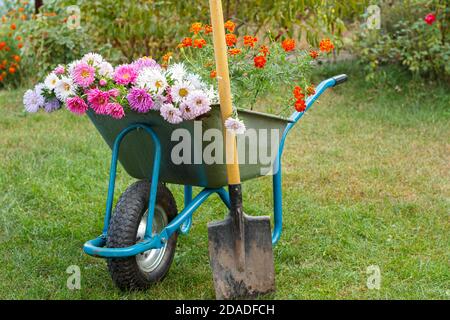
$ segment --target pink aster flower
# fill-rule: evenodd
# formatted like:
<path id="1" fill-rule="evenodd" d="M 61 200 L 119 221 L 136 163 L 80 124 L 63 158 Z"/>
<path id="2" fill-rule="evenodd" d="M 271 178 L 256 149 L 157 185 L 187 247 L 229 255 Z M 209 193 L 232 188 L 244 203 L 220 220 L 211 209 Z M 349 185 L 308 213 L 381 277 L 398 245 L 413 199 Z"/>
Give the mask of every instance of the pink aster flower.
<path id="1" fill-rule="evenodd" d="M 137 76 L 137 72 L 135 70 L 132 65 L 126 65 L 121 65 L 117 67 L 116 68 L 114 72 L 114 81 L 118 84 L 126 85 L 131 84 L 133 84 L 136 80 Z"/>
<path id="2" fill-rule="evenodd" d="M 61 75 L 65 73 L 65 67 L 61 65 L 59 65 L 54 69 L 53 73 L 58 74 L 56 75 Z"/>
<path id="3" fill-rule="evenodd" d="M 139 59 L 132 63 L 133 68 L 135 69 L 136 73 L 138 73 L 145 68 L 160 68 L 160 66 L 156 61 L 151 58 L 147 57 L 143 57 Z"/>
<path id="4" fill-rule="evenodd" d="M 192 120 L 196 118 L 197 116 L 197 110 L 186 103 L 182 102 L 180 106 L 181 115 L 184 120 Z"/>
<path id="5" fill-rule="evenodd" d="M 120 91 L 118 89 L 114 88 L 115 89 L 110 89 L 108 92 L 109 96 L 112 97 L 116 98 L 120 95 Z"/>
<path id="6" fill-rule="evenodd" d="M 71 98 L 68 98 L 66 101 L 67 107 L 69 111 L 78 115 L 82 115 L 85 114 L 88 108 L 88 106 L 83 99 L 77 96 Z"/>
<path id="7" fill-rule="evenodd" d="M 82 62 L 77 65 L 76 65 L 72 71 L 71 75 L 75 84 L 76 84 L 82 87 L 88 87 L 94 82 L 95 78 L 95 68 L 91 66 L 84 62 Z"/>
<path id="8" fill-rule="evenodd" d="M 124 117 L 125 115 L 125 113 L 123 108 L 119 103 L 113 102 L 115 103 L 108 103 L 106 108 L 107 110 L 108 115 L 116 119 L 120 119 Z"/>
<path id="9" fill-rule="evenodd" d="M 107 82 L 105 79 L 100 79 L 99 81 L 99 85 L 102 86 L 106 86 Z"/>
<path id="10" fill-rule="evenodd" d="M 197 90 L 190 95 L 186 101 L 186 104 L 190 106 L 192 108 L 191 109 L 195 110 L 197 116 L 204 114 L 210 111 L 211 109 L 210 105 L 210 101 L 208 97 L 204 92 Z"/>
<path id="11" fill-rule="evenodd" d="M 160 112 L 161 116 L 168 122 L 172 124 L 177 124 L 182 122 L 183 120 L 181 116 L 181 111 L 177 108 L 176 108 L 171 104 L 165 104 L 161 107 Z"/>
<path id="12" fill-rule="evenodd" d="M 129 93 L 127 97 L 131 109 L 141 113 L 145 113 L 152 109 L 154 102 L 151 96 L 147 91 L 146 89 L 136 88 L 132 88 Z"/>
<path id="13" fill-rule="evenodd" d="M 171 93 L 172 91 L 171 87 L 167 87 L 166 90 L 165 103 L 169 104 L 173 104 L 173 97 Z"/>
<path id="14" fill-rule="evenodd" d="M 98 114 L 107 114 L 108 110 L 107 109 L 107 105 L 109 102 L 110 96 L 109 92 L 105 92 L 100 90 L 96 88 L 92 89 L 91 89 L 86 92 L 87 96 L 87 100 L 91 108 Z"/>
<path id="15" fill-rule="evenodd" d="M 228 131 L 235 134 L 243 134 L 246 130 L 246 128 L 244 122 L 236 118 L 236 119 L 229 117 L 225 122 L 225 126 L 227 130 Z"/>

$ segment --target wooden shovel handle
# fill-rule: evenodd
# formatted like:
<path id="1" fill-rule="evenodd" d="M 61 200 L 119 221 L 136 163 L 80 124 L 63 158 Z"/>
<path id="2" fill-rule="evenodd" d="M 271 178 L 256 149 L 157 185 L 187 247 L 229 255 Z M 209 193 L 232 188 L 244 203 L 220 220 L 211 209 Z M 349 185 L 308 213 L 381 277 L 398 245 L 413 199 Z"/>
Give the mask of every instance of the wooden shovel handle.
<path id="1" fill-rule="evenodd" d="M 226 44 L 224 22 L 222 6 L 221 0 L 209 0 L 210 6 L 211 20 L 213 31 L 213 38 L 216 64 L 216 68 L 219 92 L 219 96 L 222 120 L 223 124 L 232 114 L 232 102 L 230 81 L 228 65 L 228 59 L 227 55 L 228 49 Z M 227 160 L 227 167 L 228 185 L 236 185 L 240 184 L 240 176 L 236 143 L 236 138 L 234 134 L 227 133 L 224 125 L 224 136 L 226 148 Z"/>

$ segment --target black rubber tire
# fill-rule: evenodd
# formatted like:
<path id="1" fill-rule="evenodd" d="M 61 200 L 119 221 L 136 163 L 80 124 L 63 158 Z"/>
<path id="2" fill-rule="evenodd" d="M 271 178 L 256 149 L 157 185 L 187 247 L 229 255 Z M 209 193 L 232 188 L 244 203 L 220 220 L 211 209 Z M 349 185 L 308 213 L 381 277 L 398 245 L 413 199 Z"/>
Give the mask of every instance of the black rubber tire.
<path id="1" fill-rule="evenodd" d="M 127 188 L 125 192 L 120 197 L 114 210 L 109 227 L 106 246 L 110 248 L 116 248 L 127 247 L 136 244 L 137 231 L 142 217 L 148 207 L 148 203 L 150 186 L 150 182 L 146 181 L 138 181 Z M 168 241 L 166 250 L 161 261 L 156 269 L 148 273 L 142 271 L 139 267 L 135 256 L 127 258 L 112 258 L 107 261 L 109 271 L 113 281 L 118 288 L 123 291 L 148 289 L 151 285 L 162 280 L 167 273 L 173 260 L 175 252 L 178 234 L 176 231 Z M 157 199 L 155 203 L 163 208 L 167 216 L 169 223 L 177 214 L 177 209 L 175 200 L 172 194 L 168 188 L 162 184 L 158 184 Z"/>

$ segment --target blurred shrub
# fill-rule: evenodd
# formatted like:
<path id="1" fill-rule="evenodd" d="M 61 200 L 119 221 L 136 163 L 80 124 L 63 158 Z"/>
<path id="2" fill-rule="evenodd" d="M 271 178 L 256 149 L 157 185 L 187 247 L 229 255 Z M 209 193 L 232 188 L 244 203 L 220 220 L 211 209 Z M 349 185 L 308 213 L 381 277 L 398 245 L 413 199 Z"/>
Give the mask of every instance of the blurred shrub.
<path id="1" fill-rule="evenodd" d="M 22 75 L 22 56 L 20 50 L 23 46 L 23 36 L 22 34 L 25 21 L 29 19 L 31 9 L 28 3 L 24 1 L 12 0 L 7 3 L 2 9 L 2 14 L 0 22 L 0 88 L 6 86 L 17 86 L 20 82 Z"/>
<path id="2" fill-rule="evenodd" d="M 34 78 L 40 78 L 50 71 L 55 64 L 60 63 L 68 63 L 78 58 L 85 53 L 93 49 L 93 41 L 89 34 L 83 26 L 76 27 L 73 21 L 69 21 L 69 19 L 77 20 L 67 12 L 67 8 L 61 5 L 61 1 L 53 0 L 54 1 L 47 0 L 41 8 L 40 13 L 36 15 L 24 24 L 23 31 L 25 38 L 25 44 L 23 49 L 24 64 L 26 68 L 25 72 L 32 82 Z"/>
<path id="3" fill-rule="evenodd" d="M 380 81 L 385 75 L 379 67 L 388 63 L 395 63 L 403 66 L 416 76 L 446 79 L 450 77 L 450 51 L 449 34 L 450 9 L 447 1 L 425 0 L 415 0 L 411 1 L 394 1 L 384 2 L 381 8 L 381 30 L 369 29 L 364 25 L 355 42 L 355 48 L 367 73 L 367 80 Z"/>
<path id="4" fill-rule="evenodd" d="M 106 43 L 120 50 L 123 56 L 128 60 L 144 55 L 159 57 L 176 46 L 192 22 L 199 21 L 205 23 L 209 22 L 209 1 L 149 0 L 134 1 L 124 0 L 79 0 L 77 1 L 63 1 L 67 4 L 77 4 L 81 9 L 83 21 L 91 34 L 101 43 Z M 280 37 L 286 34 L 301 41 L 303 48 L 309 45 L 317 46 L 320 39 L 325 36 L 330 37 L 337 46 L 341 46 L 340 36 L 347 29 L 346 25 L 352 22 L 362 14 L 368 1 L 354 0 L 343 1 L 333 0 L 248 0 L 244 1 L 236 0 L 223 0 L 225 18 L 238 22 L 237 34 L 242 35 L 247 33 L 265 35 L 269 29 L 274 37 Z"/>

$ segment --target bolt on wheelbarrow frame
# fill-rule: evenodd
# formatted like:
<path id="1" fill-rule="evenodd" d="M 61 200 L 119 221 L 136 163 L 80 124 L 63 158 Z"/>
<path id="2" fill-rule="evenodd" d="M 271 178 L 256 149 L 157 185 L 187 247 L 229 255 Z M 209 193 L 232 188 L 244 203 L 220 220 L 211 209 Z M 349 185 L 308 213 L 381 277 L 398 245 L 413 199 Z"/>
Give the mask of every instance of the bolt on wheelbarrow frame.
<path id="1" fill-rule="evenodd" d="M 192 186 L 184 185 L 184 208 L 160 233 L 152 235 L 152 224 L 155 207 L 161 160 L 161 143 L 156 133 L 149 125 L 141 123 L 135 123 L 122 130 L 115 139 L 112 149 L 112 154 L 106 210 L 102 234 L 98 237 L 85 243 L 83 249 L 85 253 L 93 256 L 107 258 L 122 258 L 135 256 L 149 250 L 162 248 L 174 232 L 179 232 L 186 235 L 191 228 L 193 213 L 213 194 L 218 194 L 223 203 L 229 208 L 230 204 L 228 193 L 223 187 L 217 188 L 205 188 L 193 197 Z M 120 248 L 105 248 L 111 216 L 114 197 L 115 182 L 120 145 L 125 136 L 136 130 L 144 130 L 151 138 L 155 147 L 151 180 L 151 184 L 148 208 L 147 227 L 143 241 L 128 247 Z M 281 159 L 287 135 L 294 126 L 325 90 L 347 80 L 347 75 L 339 75 L 323 81 L 317 86 L 315 94 L 307 99 L 305 112 L 294 112 L 289 119 L 289 123 L 284 130 L 274 164 L 273 186 L 274 224 L 272 235 L 272 244 L 275 245 L 281 237 L 282 229 L 282 182 Z"/>

